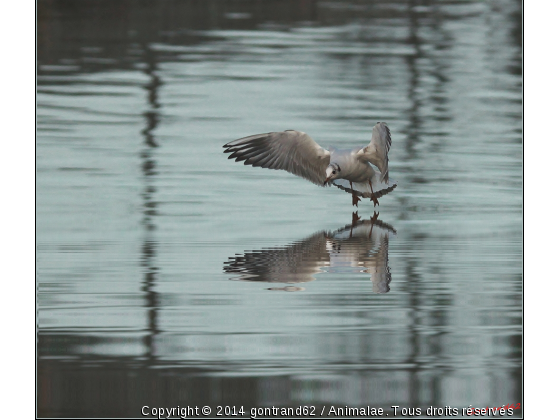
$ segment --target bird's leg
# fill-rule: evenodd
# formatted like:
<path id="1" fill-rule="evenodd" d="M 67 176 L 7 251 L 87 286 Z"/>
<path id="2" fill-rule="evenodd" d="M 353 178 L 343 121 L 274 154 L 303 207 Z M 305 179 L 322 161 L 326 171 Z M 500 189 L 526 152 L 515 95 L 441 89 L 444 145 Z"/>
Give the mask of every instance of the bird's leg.
<path id="1" fill-rule="evenodd" d="M 374 208 L 377 205 L 379 205 L 379 202 L 375 196 L 372 185 L 371 180 L 369 180 L 369 184 L 371 191 L 372 195 L 370 200 L 374 202 Z"/>
<path id="2" fill-rule="evenodd" d="M 351 181 L 350 180 L 350 184 L 352 193 L 352 200 L 353 204 L 351 205 L 356 205 L 354 206 L 358 207 L 358 202 L 362 200 L 358 197 L 358 196 L 353 189 L 353 185 Z"/>

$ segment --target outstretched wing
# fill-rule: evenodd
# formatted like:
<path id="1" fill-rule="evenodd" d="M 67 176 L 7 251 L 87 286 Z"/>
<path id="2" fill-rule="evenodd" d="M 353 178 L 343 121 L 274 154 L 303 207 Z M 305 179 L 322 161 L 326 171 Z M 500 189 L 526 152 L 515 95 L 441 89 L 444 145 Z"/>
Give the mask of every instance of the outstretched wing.
<path id="1" fill-rule="evenodd" d="M 388 155 L 391 145 L 391 137 L 389 127 L 383 122 L 378 122 L 373 129 L 372 138 L 369 145 L 360 150 L 357 154 L 358 158 L 369 162 L 378 167 L 381 172 L 383 182 L 388 182 L 389 177 L 388 162 L 389 162 Z"/>
<path id="2" fill-rule="evenodd" d="M 322 148 L 306 133 L 292 130 L 253 135 L 230 142 L 223 146 L 227 150 L 223 153 L 230 153 L 229 159 L 234 158 L 238 161 L 244 161 L 244 165 L 249 165 L 272 169 L 281 169 L 309 180 L 318 185 L 324 186 L 326 168 L 330 162 L 330 152 Z"/>

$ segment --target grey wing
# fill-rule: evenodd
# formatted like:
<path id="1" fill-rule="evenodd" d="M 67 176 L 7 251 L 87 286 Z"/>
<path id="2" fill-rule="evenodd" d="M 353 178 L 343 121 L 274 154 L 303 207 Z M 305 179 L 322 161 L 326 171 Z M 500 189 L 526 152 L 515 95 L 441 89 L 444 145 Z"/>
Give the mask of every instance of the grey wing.
<path id="1" fill-rule="evenodd" d="M 306 133 L 292 130 L 253 135 L 230 142 L 223 146 L 227 150 L 223 153 L 230 153 L 229 159 L 234 158 L 238 161 L 244 161 L 244 165 L 249 165 L 272 169 L 281 169 L 304 178 L 318 185 L 324 186 L 326 168 L 330 162 L 330 152 L 322 148 Z"/>
<path id="2" fill-rule="evenodd" d="M 373 129 L 372 138 L 369 145 L 360 150 L 357 154 L 359 158 L 368 161 L 377 167 L 378 167 L 381 173 L 383 182 L 388 182 L 389 176 L 388 161 L 389 163 L 388 155 L 391 145 L 391 136 L 390 131 L 386 123 L 382 122 L 378 122 Z"/>

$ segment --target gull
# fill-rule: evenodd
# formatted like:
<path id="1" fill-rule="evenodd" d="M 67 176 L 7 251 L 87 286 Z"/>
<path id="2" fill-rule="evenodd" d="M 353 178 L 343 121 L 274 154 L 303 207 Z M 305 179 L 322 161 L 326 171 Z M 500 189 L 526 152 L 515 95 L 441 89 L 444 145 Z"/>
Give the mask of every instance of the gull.
<path id="1" fill-rule="evenodd" d="M 225 153 L 230 154 L 229 159 L 235 158 L 235 162 L 242 161 L 247 165 L 277 170 L 281 169 L 306 179 L 320 186 L 334 185 L 343 190 L 352 194 L 352 205 L 358 206 L 359 196 L 372 199 L 374 207 L 379 204 L 378 198 L 392 191 L 398 184 L 389 177 L 388 156 L 391 144 L 391 136 L 387 123 L 379 122 L 373 128 L 371 141 L 367 146 L 350 149 L 323 148 L 304 132 L 290 130 L 253 135 L 235 140 L 224 145 Z M 375 170 L 372 165 L 376 166 L 380 171 Z"/>

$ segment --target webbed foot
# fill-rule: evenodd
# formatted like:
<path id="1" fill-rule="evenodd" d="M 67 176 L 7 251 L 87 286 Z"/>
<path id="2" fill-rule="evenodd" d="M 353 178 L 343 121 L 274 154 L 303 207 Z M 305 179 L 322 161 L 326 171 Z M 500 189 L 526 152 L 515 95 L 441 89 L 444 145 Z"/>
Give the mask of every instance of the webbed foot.
<path id="1" fill-rule="evenodd" d="M 379 205 L 379 203 L 376 197 L 375 198 L 375 193 L 374 193 L 371 181 L 370 179 L 369 184 L 371 191 L 371 201 L 375 202 L 374 203 L 374 207 L 378 205 Z"/>
<path id="2" fill-rule="evenodd" d="M 353 188 L 353 184 L 351 180 L 350 182 L 350 187 L 352 195 L 352 205 L 358 207 L 358 202 L 362 200 L 358 197 Z"/>

